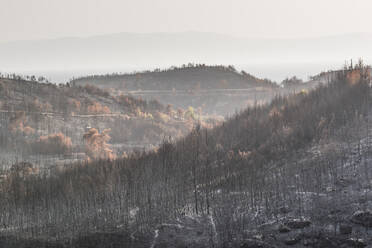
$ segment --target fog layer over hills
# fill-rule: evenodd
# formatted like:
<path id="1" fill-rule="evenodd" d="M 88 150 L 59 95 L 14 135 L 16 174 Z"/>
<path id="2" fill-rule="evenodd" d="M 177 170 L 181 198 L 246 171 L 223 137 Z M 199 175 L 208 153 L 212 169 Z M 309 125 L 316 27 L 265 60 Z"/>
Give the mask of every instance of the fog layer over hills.
<path id="1" fill-rule="evenodd" d="M 260 77 L 267 77 L 273 80 L 280 81 L 294 73 L 304 79 L 330 65 L 332 69 L 340 67 L 340 62 L 346 59 L 363 57 L 368 64 L 372 58 L 367 56 L 372 52 L 372 35 L 359 33 L 315 38 L 287 39 L 251 38 L 237 37 L 212 33 L 186 32 L 182 33 L 150 33 L 146 34 L 130 33 L 123 33 L 80 38 L 76 37 L 49 40 L 8 42 L 0 44 L 0 67 L 3 72 L 22 72 L 26 74 L 42 74 L 47 76 L 51 81 L 64 82 L 71 78 L 89 74 L 96 74 L 116 72 L 130 72 L 135 70 L 152 69 L 156 67 L 164 68 L 174 65 L 186 64 L 190 62 L 212 64 L 234 64 L 239 69 L 243 69 Z"/>

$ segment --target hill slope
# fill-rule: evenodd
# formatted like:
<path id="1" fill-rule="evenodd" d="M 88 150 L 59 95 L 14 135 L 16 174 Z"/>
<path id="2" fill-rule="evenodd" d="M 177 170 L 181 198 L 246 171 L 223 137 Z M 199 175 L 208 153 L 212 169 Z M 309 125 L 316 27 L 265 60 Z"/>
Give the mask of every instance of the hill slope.
<path id="1" fill-rule="evenodd" d="M 84 136 L 91 127 L 99 133 L 105 132 L 109 149 L 107 154 L 118 156 L 134 149 L 148 149 L 160 143 L 164 136 L 179 137 L 188 133 L 194 123 L 196 114 L 192 116 L 186 111 L 176 112 L 165 107 L 157 101 L 148 101 L 121 94 L 114 97 L 108 90 L 102 90 L 93 86 L 77 87 L 71 87 L 67 85 L 58 86 L 50 83 L 43 83 L 16 78 L 9 79 L 5 78 L 0 79 L 0 153 L 2 159 L 2 168 L 10 167 L 19 160 L 27 161 L 41 167 L 54 167 L 55 163 L 63 163 L 80 160 L 86 155 L 86 145 Z"/>
<path id="2" fill-rule="evenodd" d="M 187 90 L 226 89 L 245 89 L 255 87 L 276 87 L 270 81 L 258 79 L 246 73 L 239 73 L 232 67 L 197 65 L 189 65 L 180 68 L 174 67 L 168 70 L 159 71 L 159 70 L 135 73 L 131 74 L 108 75 L 84 77 L 72 80 L 71 83 L 79 86 L 83 86 L 89 84 L 104 88 L 114 88 L 128 91 L 145 90 Z"/>
<path id="3" fill-rule="evenodd" d="M 278 94 L 280 90 L 276 84 L 268 80 L 259 79 L 243 71 L 241 72 L 236 71 L 234 67 L 198 65 L 190 64 L 179 68 L 173 67 L 167 70 L 160 70 L 141 72 L 130 74 L 122 74 L 98 75 L 80 78 L 71 81 L 71 85 L 93 85 L 105 89 L 115 89 L 118 93 L 123 92 L 149 100 L 155 99 L 165 105 L 171 104 L 176 108 L 181 108 L 185 109 L 190 106 L 196 109 L 200 109 L 205 113 L 210 114 L 227 115 L 253 104 L 256 102 L 261 103 L 266 102 L 271 100 L 276 91 Z"/>
<path id="4" fill-rule="evenodd" d="M 64 171 L 48 177 L 36 175 L 20 179 L 13 171 L 2 184 L 3 189 L 2 216 L 8 240 L 15 236 L 21 243 L 28 239 L 39 239 L 61 247 L 119 247 L 123 245 L 138 247 L 282 247 L 289 245 L 319 247 L 362 247 L 372 243 L 369 228 L 371 224 L 372 190 L 370 182 L 372 151 L 370 122 L 372 105 L 371 88 L 363 70 L 359 70 L 360 78 L 351 84 L 347 77 L 348 72 L 340 72 L 335 81 L 308 93 L 304 92 L 287 97 L 278 97 L 270 104 L 249 108 L 212 130 L 197 127 L 187 136 L 176 142 L 166 141 L 155 151 L 132 154 L 129 158 L 81 165 L 75 164 Z"/>

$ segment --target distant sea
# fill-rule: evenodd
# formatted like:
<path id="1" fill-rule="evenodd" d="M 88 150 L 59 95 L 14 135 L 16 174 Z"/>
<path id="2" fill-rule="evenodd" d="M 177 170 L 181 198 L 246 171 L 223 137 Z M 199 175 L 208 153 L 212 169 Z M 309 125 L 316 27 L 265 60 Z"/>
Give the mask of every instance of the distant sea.
<path id="1" fill-rule="evenodd" d="M 286 78 L 289 77 L 295 76 L 305 81 L 309 79 L 309 77 L 321 73 L 319 72 L 342 68 L 342 64 L 310 63 L 271 63 L 267 64 L 261 63 L 263 64 L 235 65 L 237 70 L 243 70 L 250 74 L 259 78 L 266 78 L 279 83 Z M 112 68 L 98 69 L 70 70 L 35 70 L 15 71 L 15 73 L 23 75 L 35 75 L 36 77 L 43 76 L 47 78 L 50 82 L 58 84 L 63 84 L 70 81 L 71 79 L 94 74 L 98 75 L 116 73 L 130 73 L 136 71 L 152 70 L 156 67 L 151 68 L 137 67 L 125 67 L 121 68 Z M 13 73 L 13 71 L 5 71 L 4 73 Z M 166 69 L 168 67 L 159 67 L 162 69 Z"/>

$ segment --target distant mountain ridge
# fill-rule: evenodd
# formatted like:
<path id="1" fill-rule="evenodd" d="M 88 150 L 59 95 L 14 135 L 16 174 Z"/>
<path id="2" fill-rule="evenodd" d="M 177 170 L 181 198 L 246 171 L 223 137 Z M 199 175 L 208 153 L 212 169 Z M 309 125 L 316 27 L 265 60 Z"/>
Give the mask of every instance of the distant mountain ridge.
<path id="1" fill-rule="evenodd" d="M 93 75 L 72 80 L 71 83 L 78 86 L 92 85 L 103 88 L 112 88 L 129 91 L 144 90 L 185 90 L 194 91 L 212 89 L 245 89 L 255 87 L 263 87 L 268 88 L 277 87 L 277 85 L 267 80 L 259 79 L 243 71 L 239 72 L 232 66 L 208 66 L 203 64 L 199 65 L 188 64 L 181 67 L 172 67 L 166 70 L 157 69 L 153 71 L 148 71 L 126 74 Z"/>
<path id="2" fill-rule="evenodd" d="M 360 33 L 340 35 L 316 38 L 286 39 L 270 39 L 235 37 L 226 35 L 210 33 L 186 32 L 184 33 L 154 33 L 148 34 L 124 33 L 78 38 L 69 38 L 35 41 L 23 41 L 0 43 L 0 67 L 2 71 L 39 70 L 62 70 L 116 68 L 141 68 L 168 67 L 172 65 L 179 65 L 190 62 L 212 64 L 256 64 L 298 62 L 317 62 L 342 61 L 352 58 L 363 57 L 366 62 L 370 63 L 372 57 L 364 57 L 368 54 L 372 54 L 372 35 Z"/>

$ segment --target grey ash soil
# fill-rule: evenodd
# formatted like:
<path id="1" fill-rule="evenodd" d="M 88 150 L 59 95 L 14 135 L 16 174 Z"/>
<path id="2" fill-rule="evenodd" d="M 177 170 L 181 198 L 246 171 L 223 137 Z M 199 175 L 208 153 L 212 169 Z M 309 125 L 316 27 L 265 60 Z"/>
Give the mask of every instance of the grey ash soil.
<path id="1" fill-rule="evenodd" d="M 155 226 L 153 232 L 141 237 L 124 230 L 113 230 L 109 232 L 92 234 L 80 237 L 66 243 L 45 243 L 37 241 L 14 240 L 8 237 L 0 239 L 4 247 L 48 247 L 53 248 L 61 247 L 114 248 L 118 247 L 181 248 L 207 248 L 211 247 L 242 248 L 298 247 L 348 248 L 371 247 L 372 241 L 372 184 L 362 183 L 356 175 L 360 176 L 365 164 L 371 165 L 371 157 L 367 156 L 371 150 L 367 138 L 351 146 L 355 147 L 348 153 L 344 164 L 340 164 L 338 169 L 342 170 L 337 181 L 329 183 L 328 187 L 322 193 L 308 192 L 297 192 L 308 208 L 304 214 L 299 213 L 297 209 L 284 206 L 277 209 L 276 217 L 269 217 L 262 215 L 258 212 L 246 212 L 251 221 L 240 234 L 232 236 L 231 240 L 222 244 L 219 241 L 225 230 L 219 230 L 220 226 L 215 217 L 218 213 L 218 209 L 207 215 L 192 215 L 186 211 L 184 217 Z M 310 160 L 314 153 L 324 153 L 324 147 L 316 147 L 309 148 L 308 159 Z M 371 168 L 368 167 L 368 172 L 372 173 Z M 305 159 L 302 163 L 309 163 Z M 234 196 L 239 197 L 236 191 Z"/>
<path id="2" fill-rule="evenodd" d="M 349 145 L 348 152 L 345 151 L 344 163 L 336 165 L 339 174 L 336 181 L 329 181 L 328 186 L 321 192 L 294 192 L 305 202 L 302 214 L 297 208 L 288 208 L 285 204 L 277 210 L 276 216 L 260 216 L 260 213 L 246 213 L 252 224 L 247 223 L 247 227 L 237 235 L 232 235 L 231 241 L 223 243 L 222 247 L 240 248 L 275 247 L 322 247 L 326 248 L 351 247 L 372 247 L 372 180 L 366 181 L 360 178 L 372 174 L 371 141 L 365 138 L 360 141 Z M 185 217 L 183 221 L 162 225 L 156 229 L 156 234 L 153 239 L 153 247 L 221 247 L 221 243 L 217 245 L 218 235 L 224 230 L 215 230 L 216 224 L 211 217 L 216 213 L 206 216 Z M 326 155 L 325 147 L 329 145 L 317 146 L 307 150 L 301 162 L 308 165 L 312 159 L 317 159 L 315 154 L 321 157 Z M 236 193 L 236 198 L 240 196 Z"/>

